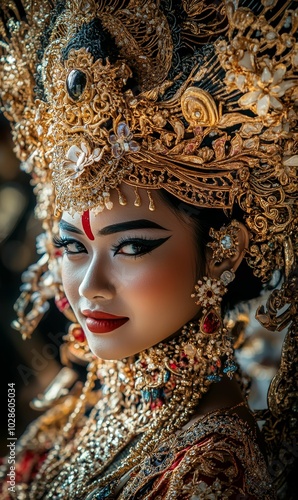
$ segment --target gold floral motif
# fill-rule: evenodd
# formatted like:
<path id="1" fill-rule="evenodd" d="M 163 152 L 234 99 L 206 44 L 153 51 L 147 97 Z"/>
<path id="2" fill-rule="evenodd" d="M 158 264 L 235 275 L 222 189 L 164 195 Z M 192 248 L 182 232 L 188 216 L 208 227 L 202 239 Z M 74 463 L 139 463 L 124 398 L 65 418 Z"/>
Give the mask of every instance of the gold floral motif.
<path id="1" fill-rule="evenodd" d="M 271 61 L 267 59 L 268 60 L 264 60 L 264 67 L 261 68 L 262 72 L 260 76 L 255 78 L 255 80 L 252 85 L 253 90 L 251 90 L 239 99 L 239 105 L 245 108 L 249 108 L 256 111 L 256 114 L 264 118 L 267 115 L 270 108 L 276 111 L 281 111 L 283 107 L 280 97 L 284 96 L 287 90 L 293 88 L 296 84 L 294 80 L 284 81 L 284 77 L 287 69 L 284 64 L 278 64 L 273 68 Z"/>

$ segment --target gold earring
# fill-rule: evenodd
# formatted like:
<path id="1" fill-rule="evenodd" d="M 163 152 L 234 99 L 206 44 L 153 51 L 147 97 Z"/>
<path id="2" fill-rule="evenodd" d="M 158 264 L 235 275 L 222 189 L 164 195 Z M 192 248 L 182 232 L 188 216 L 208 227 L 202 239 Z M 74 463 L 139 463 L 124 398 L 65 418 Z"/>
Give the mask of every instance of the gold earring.
<path id="1" fill-rule="evenodd" d="M 207 243 L 207 246 L 211 248 L 213 253 L 213 257 L 216 261 L 216 262 L 220 263 L 227 258 L 233 257 L 237 253 L 238 241 L 238 233 L 240 228 L 240 224 L 237 220 L 233 220 L 228 226 L 224 226 L 218 230 L 211 228 L 209 234 L 215 241 Z"/>
<path id="2" fill-rule="evenodd" d="M 82 328 L 78 323 L 70 305 L 63 291 L 60 290 L 56 295 L 55 299 L 55 303 L 60 312 L 63 313 L 66 318 L 72 322 L 68 328 L 67 334 L 63 336 L 63 342 L 60 347 L 60 356 L 62 364 L 69 366 L 74 362 L 80 364 L 88 364 L 93 358 L 85 336 L 85 334 Z"/>
<path id="3" fill-rule="evenodd" d="M 67 366 L 74 362 L 80 364 L 87 365 L 92 359 L 92 354 L 89 347 L 83 330 L 81 326 L 77 323 L 73 323 L 69 326 L 67 334 L 63 336 L 63 343 L 60 348 L 61 362 Z"/>
<path id="4" fill-rule="evenodd" d="M 195 284 L 195 292 L 190 296 L 195 299 L 195 304 L 202 306 L 202 315 L 199 323 L 200 333 L 202 340 L 207 337 L 213 342 L 208 342 L 209 348 L 208 357 L 210 361 L 207 377 L 208 381 L 219 382 L 224 372 L 231 379 L 237 368 L 234 357 L 233 343 L 228 331 L 223 324 L 221 309 L 221 305 L 222 299 L 227 290 L 225 285 L 231 282 L 235 276 L 233 271 L 224 271 L 219 280 L 214 278 L 204 277 Z M 222 369 L 222 361 L 224 360 L 224 364 Z"/>

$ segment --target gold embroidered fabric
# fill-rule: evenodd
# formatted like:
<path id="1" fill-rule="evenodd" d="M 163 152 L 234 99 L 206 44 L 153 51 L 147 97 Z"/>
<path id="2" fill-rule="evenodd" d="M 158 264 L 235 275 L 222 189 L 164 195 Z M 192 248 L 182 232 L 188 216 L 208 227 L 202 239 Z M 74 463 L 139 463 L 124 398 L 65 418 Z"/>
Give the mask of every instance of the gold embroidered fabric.
<path id="1" fill-rule="evenodd" d="M 228 410 L 218 410 L 202 417 L 187 429 L 178 432 L 164 441 L 158 443 L 154 450 L 142 462 L 135 473 L 133 468 L 124 478 L 118 477 L 112 484 L 100 489 L 89 484 L 90 493 L 86 494 L 85 477 L 78 481 L 75 471 L 75 463 L 65 462 L 64 466 L 67 471 L 67 479 L 57 488 L 47 484 L 47 491 L 42 497 L 37 494 L 32 496 L 32 486 L 36 482 L 32 473 L 38 463 L 43 453 L 36 447 L 33 471 L 31 469 L 31 478 L 23 476 L 26 481 L 23 485 L 20 477 L 16 495 L 9 496 L 3 490 L 1 500 L 12 498 L 19 500 L 38 499 L 74 498 L 81 500 L 119 499 L 123 500 L 152 499 L 180 500 L 211 499 L 226 499 L 246 498 L 262 500 L 275 499 L 265 462 L 252 431 L 246 422 L 241 419 L 235 412 Z M 26 449 L 18 461 L 26 460 Z M 121 455 L 116 458 L 117 467 L 121 462 Z M 75 493 L 72 484 L 73 480 L 77 483 Z M 76 434 L 70 440 L 69 447 L 72 440 L 76 441 Z M 30 433 L 35 429 L 32 423 Z M 60 490 L 60 497 L 56 496 Z M 127 453 L 122 456 L 124 460 Z M 74 454 L 79 450 L 74 449 Z"/>
<path id="2" fill-rule="evenodd" d="M 140 472 L 127 484 L 119 498 L 123 499 L 132 499 L 141 498 L 152 499 L 163 498 L 167 500 L 197 498 L 201 499 L 220 498 L 237 498 L 237 494 L 248 498 L 265 499 L 274 498 L 264 459 L 246 424 L 237 415 L 231 415 L 223 411 L 218 411 L 193 424 L 191 428 L 160 444 L 155 452 L 149 457 L 145 461 Z"/>

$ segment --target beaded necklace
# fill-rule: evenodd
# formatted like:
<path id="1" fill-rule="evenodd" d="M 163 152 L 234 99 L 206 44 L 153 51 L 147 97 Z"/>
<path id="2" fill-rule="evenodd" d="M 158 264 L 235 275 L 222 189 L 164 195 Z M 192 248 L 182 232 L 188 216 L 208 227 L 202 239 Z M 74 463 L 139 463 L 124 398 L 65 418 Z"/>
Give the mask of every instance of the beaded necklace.
<path id="1" fill-rule="evenodd" d="M 189 322 L 178 335 L 139 354 L 134 361 L 130 358 L 114 362 L 107 361 L 102 364 L 98 374 L 103 383 L 100 400 L 87 418 L 84 414 L 84 398 L 94 385 L 97 374 L 97 361 L 91 363 L 87 380 L 81 399 L 34 480 L 28 498 L 36 500 L 40 498 L 50 499 L 57 498 L 58 492 L 61 500 L 69 498 L 89 498 L 93 491 L 98 491 L 96 498 L 108 498 L 130 470 L 138 471 L 144 458 L 149 455 L 161 440 L 173 434 L 189 421 L 203 395 L 207 392 L 210 384 L 216 380 L 210 376 L 210 368 L 220 366 L 223 356 L 228 356 L 233 352 L 227 330 L 223 329 L 212 334 L 201 331 L 197 323 Z"/>

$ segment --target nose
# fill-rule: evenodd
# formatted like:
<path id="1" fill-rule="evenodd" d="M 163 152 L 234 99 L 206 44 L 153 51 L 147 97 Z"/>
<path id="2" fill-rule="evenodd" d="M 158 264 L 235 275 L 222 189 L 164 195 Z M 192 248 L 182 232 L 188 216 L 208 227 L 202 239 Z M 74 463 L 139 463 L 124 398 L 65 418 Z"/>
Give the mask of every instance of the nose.
<path id="1" fill-rule="evenodd" d="M 111 276 L 112 274 L 107 262 L 103 257 L 98 257 L 94 256 L 91 261 L 83 277 L 78 289 L 80 297 L 84 297 L 89 300 L 98 299 L 109 300 L 113 298 L 115 294 L 115 287 L 111 281 Z"/>

